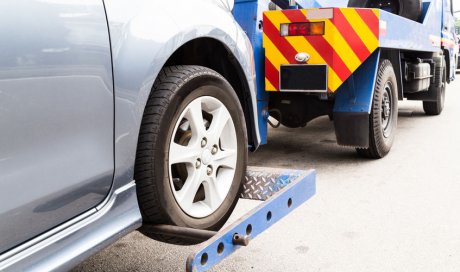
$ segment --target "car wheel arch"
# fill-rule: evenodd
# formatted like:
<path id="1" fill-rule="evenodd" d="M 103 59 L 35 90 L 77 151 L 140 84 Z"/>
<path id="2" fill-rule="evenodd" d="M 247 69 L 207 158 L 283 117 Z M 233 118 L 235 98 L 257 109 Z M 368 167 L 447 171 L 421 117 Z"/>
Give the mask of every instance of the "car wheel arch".
<path id="1" fill-rule="evenodd" d="M 260 142 L 260 136 L 258 132 L 256 91 L 255 86 L 255 77 L 252 48 L 247 37 L 225 32 L 221 29 L 216 28 L 205 35 L 199 35 L 191 29 L 187 31 L 180 31 L 159 44 L 150 40 L 129 39 L 125 40 L 116 39 L 113 45 L 113 59 L 115 90 L 115 150 L 116 154 L 115 159 L 116 168 L 114 182 L 123 184 L 125 180 L 133 178 L 136 152 L 142 117 L 154 83 L 162 69 L 169 64 L 171 57 L 185 46 L 195 40 L 210 39 L 216 41 L 230 53 L 230 58 L 234 58 L 239 67 L 242 80 L 246 81 L 244 108 L 246 115 L 249 144 L 256 148 Z M 190 65 L 201 65 L 196 63 Z M 221 71 L 216 71 L 223 74 Z"/>
<path id="2" fill-rule="evenodd" d="M 167 66 L 178 65 L 197 65 L 209 68 L 219 73 L 231 84 L 237 95 L 245 116 L 248 135 L 248 145 L 257 146 L 256 129 L 254 114 L 255 108 L 255 104 L 251 101 L 255 101 L 256 97 L 251 95 L 251 90 L 246 73 L 240 63 L 241 57 L 236 56 L 239 52 L 232 50 L 223 42 L 213 37 L 200 37 L 190 40 L 184 43 L 173 52 L 165 63 L 162 68 Z M 205 52 L 202 54 L 199 52 Z"/>

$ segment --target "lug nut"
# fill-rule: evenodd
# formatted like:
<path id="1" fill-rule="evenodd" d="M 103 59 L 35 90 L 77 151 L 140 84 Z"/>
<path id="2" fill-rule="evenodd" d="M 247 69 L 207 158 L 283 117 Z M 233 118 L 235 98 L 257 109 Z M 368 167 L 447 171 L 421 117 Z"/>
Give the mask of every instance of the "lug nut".
<path id="1" fill-rule="evenodd" d="M 212 174 L 213 170 L 212 166 L 208 166 L 207 169 L 207 175 L 210 176 Z"/>
<path id="2" fill-rule="evenodd" d="M 198 158 L 195 165 L 197 169 L 201 167 L 201 160 L 199 159 Z"/>
<path id="3" fill-rule="evenodd" d="M 217 145 L 215 145 L 212 147 L 211 154 L 214 155 L 218 152 L 218 148 Z"/>
<path id="4" fill-rule="evenodd" d="M 201 142 L 201 147 L 205 147 L 207 144 L 207 139 L 204 137 Z"/>

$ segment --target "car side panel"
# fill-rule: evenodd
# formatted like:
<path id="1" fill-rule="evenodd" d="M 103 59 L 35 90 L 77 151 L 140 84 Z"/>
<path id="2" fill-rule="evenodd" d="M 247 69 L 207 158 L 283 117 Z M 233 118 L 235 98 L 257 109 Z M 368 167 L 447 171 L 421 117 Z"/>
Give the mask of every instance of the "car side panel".
<path id="1" fill-rule="evenodd" d="M 110 46 L 106 19 L 102 0 L 85 0 L 81 1 L 57 0 L 50 1 L 32 0 L 2 0 L 0 6 L 0 112 L 0 254 L 10 248 L 28 240 L 92 208 L 105 199 L 111 187 L 114 169 L 113 146 L 113 91 Z"/>

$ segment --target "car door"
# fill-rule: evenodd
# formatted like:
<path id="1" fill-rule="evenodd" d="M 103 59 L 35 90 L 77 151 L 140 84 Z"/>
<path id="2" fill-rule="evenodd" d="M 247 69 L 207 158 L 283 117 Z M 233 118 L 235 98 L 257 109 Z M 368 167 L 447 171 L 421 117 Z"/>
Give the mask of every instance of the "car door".
<path id="1" fill-rule="evenodd" d="M 110 190 L 114 168 L 113 142 L 114 120 L 113 91 L 110 44 L 104 8 L 102 0 L 1 0 L 0 5 L 0 199 L 0 254 L 17 245 L 47 231 L 95 206 L 103 200 Z"/>

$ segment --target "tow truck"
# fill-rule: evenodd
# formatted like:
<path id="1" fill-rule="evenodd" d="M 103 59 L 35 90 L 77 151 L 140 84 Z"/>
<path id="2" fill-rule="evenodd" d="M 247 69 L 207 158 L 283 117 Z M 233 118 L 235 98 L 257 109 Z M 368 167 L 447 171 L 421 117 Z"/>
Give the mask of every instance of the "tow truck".
<path id="1" fill-rule="evenodd" d="M 273 124 L 269 117 L 290 128 L 304 127 L 308 122 L 319 116 L 328 115 L 334 122 L 338 145 L 354 147 L 361 156 L 376 159 L 389 154 L 394 138 L 397 124 L 397 102 L 404 99 L 423 101 L 423 107 L 427 115 L 438 115 L 443 111 L 446 85 L 455 79 L 455 41 L 452 6 L 451 0 L 429 0 L 425 1 L 405 0 L 368 1 L 362 0 L 340 1 L 235 0 L 233 14 L 252 42 L 256 67 L 257 92 L 259 119 L 259 129 L 263 145 L 267 142 L 267 124 Z M 187 271 L 200 271 L 208 269 L 229 255 L 290 211 L 292 203 L 301 203 L 311 197 L 315 192 L 314 172 L 249 168 L 242 197 L 267 201 L 218 233 L 160 225 L 153 228 L 161 234 L 183 235 L 205 241 L 201 248 L 191 254 L 187 261 Z M 277 188 L 284 187 L 286 183 L 291 184 L 276 194 Z M 275 196 L 269 198 L 264 193 Z"/>
<path id="2" fill-rule="evenodd" d="M 346 1 L 268 1 L 236 0 L 234 15 L 252 39 L 257 66 L 258 90 L 258 106 L 266 119 L 270 116 L 286 127 L 297 128 L 306 126 L 308 122 L 319 116 L 328 115 L 334 122 L 337 143 L 343 146 L 354 147 L 361 156 L 376 159 L 386 156 L 392 147 L 397 125 L 398 101 L 405 99 L 422 101 L 426 115 L 440 115 L 444 106 L 446 84 L 455 79 L 455 31 L 451 0 L 409 0 L 371 1 L 356 0 Z M 266 137 L 266 124 L 263 120 L 260 126 Z"/>

